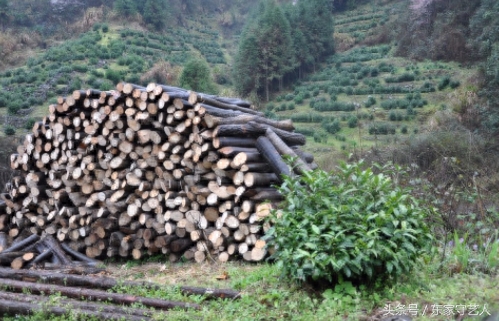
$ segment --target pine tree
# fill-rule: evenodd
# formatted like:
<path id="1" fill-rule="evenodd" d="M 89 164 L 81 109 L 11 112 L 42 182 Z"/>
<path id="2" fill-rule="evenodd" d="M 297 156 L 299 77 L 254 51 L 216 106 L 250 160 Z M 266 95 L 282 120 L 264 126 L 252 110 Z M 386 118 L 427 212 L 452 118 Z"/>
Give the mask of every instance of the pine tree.
<path id="1" fill-rule="evenodd" d="M 137 3 L 133 0 L 115 0 L 114 3 L 114 8 L 118 14 L 127 17 L 134 15 L 139 12 L 138 11 L 136 4 Z"/>
<path id="2" fill-rule="evenodd" d="M 306 39 L 309 52 L 312 53 L 314 65 L 326 56 L 330 55 L 334 52 L 333 31 L 334 31 L 332 15 L 330 9 L 330 0 L 310 0 L 308 1 L 299 1 L 298 4 L 298 18 L 297 18 L 299 25 L 295 27 L 300 29 Z"/>
<path id="3" fill-rule="evenodd" d="M 284 15 L 282 11 L 274 1 L 269 1 L 260 3 L 256 17 L 246 29 L 242 36 L 240 46 L 235 61 L 235 78 L 237 81 L 236 89 L 242 94 L 247 96 L 250 92 L 263 93 L 268 101 L 270 97 L 271 86 L 275 80 L 281 85 L 283 77 L 293 69 L 292 41 L 289 22 Z"/>
<path id="4" fill-rule="evenodd" d="M 471 20 L 471 28 L 473 37 L 475 40 L 475 45 L 481 59 L 485 59 L 482 65 L 482 71 L 486 80 L 482 89 L 482 93 L 488 101 L 490 107 L 484 115 L 483 123 L 488 131 L 495 133 L 499 133 L 499 35 L 497 31 L 499 28 L 499 2 L 495 0 L 483 0 L 480 6 Z"/>
<path id="5" fill-rule="evenodd" d="M 168 18 L 168 13 L 167 8 L 169 8 L 168 1 L 166 0 L 147 0 L 144 5 L 143 18 L 146 23 L 158 29 L 163 29 L 165 22 Z"/>
<path id="6" fill-rule="evenodd" d="M 0 0 L 0 21 L 2 21 L 2 24 L 6 22 L 9 18 L 9 7 L 8 0 Z"/>

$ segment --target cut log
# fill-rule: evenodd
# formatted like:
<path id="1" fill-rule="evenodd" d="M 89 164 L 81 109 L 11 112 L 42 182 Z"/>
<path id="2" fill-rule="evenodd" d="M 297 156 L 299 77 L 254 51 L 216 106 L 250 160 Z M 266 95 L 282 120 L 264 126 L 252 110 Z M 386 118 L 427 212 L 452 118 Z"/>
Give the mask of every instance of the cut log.
<path id="1" fill-rule="evenodd" d="M 257 139 L 256 146 L 261 155 L 266 159 L 272 168 L 274 173 L 281 179 L 281 175 L 291 176 L 292 174 L 287 164 L 283 160 L 280 154 L 271 142 L 267 137 L 262 136 Z"/>
<path id="2" fill-rule="evenodd" d="M 295 158 L 294 161 L 293 167 L 297 174 L 301 174 L 305 172 L 310 170 L 310 167 L 300 158 L 298 156 L 293 149 L 290 148 L 272 129 L 268 128 L 265 135 L 274 146 L 278 152 L 282 155 L 286 155 Z"/>
<path id="3" fill-rule="evenodd" d="M 174 308 L 182 308 L 186 309 L 190 308 L 199 309 L 199 305 L 191 303 L 177 302 L 143 297 L 124 294 L 119 294 L 103 291 L 69 287 L 65 286 L 43 284 L 20 281 L 4 279 L 0 279 L 0 285 L 17 292 L 23 292 L 24 290 L 28 290 L 32 293 L 50 295 L 58 293 L 69 298 L 84 298 L 88 300 L 98 300 L 107 301 L 120 304 L 125 304 L 130 305 L 136 303 L 140 303 L 146 306 L 166 310 Z"/>
<path id="4" fill-rule="evenodd" d="M 119 306 L 115 306 L 88 302 L 83 302 L 75 300 L 58 298 L 58 304 L 64 306 L 64 309 L 72 309 L 70 310 L 66 310 L 66 314 L 70 312 L 88 316 L 94 316 L 98 318 L 106 318 L 106 320 L 120 320 L 124 319 L 129 320 L 144 320 L 143 317 L 148 317 L 152 315 L 152 311 L 144 309 L 136 309 Z M 0 297 L 2 300 L 36 304 L 47 304 L 50 298 L 35 295 L 16 293 L 0 292 Z M 33 312 L 43 307 L 33 307 L 33 310 L 27 311 L 22 310 L 15 312 L 26 314 Z M 95 312 L 95 314 L 89 315 L 85 312 L 91 312 Z M 46 311 L 58 315 L 60 315 L 53 311 Z"/>

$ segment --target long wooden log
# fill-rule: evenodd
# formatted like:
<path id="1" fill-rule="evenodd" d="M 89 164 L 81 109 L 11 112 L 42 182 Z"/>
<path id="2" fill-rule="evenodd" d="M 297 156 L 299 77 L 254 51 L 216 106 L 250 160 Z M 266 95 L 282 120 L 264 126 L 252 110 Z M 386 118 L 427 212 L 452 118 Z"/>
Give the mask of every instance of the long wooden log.
<path id="1" fill-rule="evenodd" d="M 252 121 L 247 124 L 249 125 L 256 128 L 261 130 L 265 133 L 267 129 L 270 129 L 275 133 L 285 142 L 289 145 L 291 146 L 296 145 L 305 145 L 306 141 L 306 139 L 305 135 L 299 133 L 286 131 L 266 124 L 262 124 Z"/>
<path id="2" fill-rule="evenodd" d="M 233 117 L 241 116 L 245 115 L 245 113 L 237 111 L 221 109 L 216 107 L 200 103 L 196 105 L 198 109 L 202 109 L 205 114 L 211 115 L 215 117 L 224 117 L 222 118 Z M 207 127 L 209 124 L 208 122 Z"/>
<path id="3" fill-rule="evenodd" d="M 220 125 L 216 127 L 213 133 L 213 137 L 233 136 L 238 137 L 258 137 L 265 134 L 267 129 L 271 129 L 285 142 L 290 145 L 304 145 L 306 141 L 305 136 L 299 133 L 296 133 L 283 130 L 265 124 L 261 124 L 251 121 L 245 124 L 230 124 Z"/>
<path id="4" fill-rule="evenodd" d="M 8 240 L 7 235 L 5 232 L 0 232 L 0 253 L 4 251 L 3 250 L 7 248 L 8 244 Z"/>
<path id="5" fill-rule="evenodd" d="M 204 119 L 206 123 L 209 128 L 215 127 L 220 125 L 235 124 L 246 124 L 252 121 L 260 124 L 264 124 L 283 130 L 288 131 L 292 131 L 295 129 L 293 124 L 291 120 L 284 120 L 278 121 L 256 116 L 248 115 L 241 115 L 234 117 L 230 117 L 224 118 L 220 117 L 216 117 L 209 115 L 205 115 Z"/>
<path id="6" fill-rule="evenodd" d="M 200 93 L 192 92 L 190 92 L 190 94 L 189 101 L 193 104 L 199 100 L 199 98 L 208 97 L 221 102 L 232 105 L 236 105 L 242 107 L 249 108 L 251 107 L 251 103 L 247 101 L 239 99 L 240 98 L 221 97 L 219 96 Z"/>
<path id="7" fill-rule="evenodd" d="M 261 155 L 265 158 L 272 168 L 274 173 L 277 175 L 280 180 L 282 180 L 281 175 L 291 176 L 292 174 L 287 164 L 283 160 L 281 156 L 269 139 L 266 137 L 262 136 L 257 139 L 256 146 Z"/>
<path id="8" fill-rule="evenodd" d="M 0 267 L 0 278 L 19 280 L 36 280 L 37 282 L 58 284 L 63 285 L 104 289 L 110 289 L 118 285 L 122 285 L 132 287 L 158 289 L 163 289 L 165 286 L 149 282 L 123 281 L 119 281 L 113 278 L 107 277 L 85 276 L 71 274 L 55 273 L 49 271 L 37 270 L 16 270 Z M 185 286 L 178 286 L 179 290 L 186 295 L 204 295 L 210 298 L 229 298 L 233 299 L 241 296 L 240 292 L 229 289 L 206 288 Z"/>
<path id="9" fill-rule="evenodd" d="M 112 314 L 116 314 L 118 318 L 114 320 L 129 320 L 128 316 L 133 320 L 143 320 L 153 314 L 151 310 L 131 308 L 119 306 L 103 304 L 99 304 L 90 302 L 85 302 L 77 300 L 59 298 L 57 301 L 58 305 L 69 309 L 78 311 L 80 314 L 84 314 L 89 311 L 98 312 L 105 314 L 98 319 L 105 318 L 105 315 Z M 49 302 L 50 298 L 36 295 L 17 293 L 13 293 L 0 291 L 0 299 L 18 302 L 33 303 L 37 304 Z"/>
<path id="10" fill-rule="evenodd" d="M 90 266 L 96 266 L 102 263 L 102 262 L 93 259 L 86 256 L 81 253 L 74 250 L 66 244 L 65 243 L 61 243 L 61 245 L 62 249 L 75 258 L 89 265 Z"/>
<path id="11" fill-rule="evenodd" d="M 54 255 L 62 265 L 71 265 L 72 261 L 60 246 L 58 242 L 54 239 L 54 237 L 50 235 L 46 235 L 44 239 L 43 240 L 44 244 L 52 251 Z"/>
<path id="12" fill-rule="evenodd" d="M 82 316 L 91 317 L 102 320 L 120 320 L 143 321 L 144 317 L 123 314 L 102 312 L 100 311 L 87 311 L 70 307 L 47 306 L 38 303 L 24 302 L 4 299 L 0 301 L 0 311 L 2 315 L 27 315 L 32 314 L 38 311 L 43 310 L 51 314 L 59 316 L 65 315 L 71 313 L 75 313 Z"/>
<path id="13" fill-rule="evenodd" d="M 254 138 L 232 137 L 217 137 L 213 139 L 213 146 L 218 149 L 218 148 L 227 147 L 235 147 L 233 146 L 242 147 L 247 147 L 251 148 L 251 147 L 255 148 L 256 141 Z"/>
<path id="14" fill-rule="evenodd" d="M 41 238 L 38 235 L 34 234 L 25 239 L 16 243 L 12 245 L 8 248 L 2 251 L 2 253 L 6 253 L 13 252 L 21 250 L 27 246 L 36 242 Z"/>
<path id="15" fill-rule="evenodd" d="M 241 107 L 237 105 L 234 105 L 219 101 L 211 97 L 209 97 L 205 95 L 197 95 L 197 102 L 199 102 L 213 106 L 217 107 L 218 108 L 229 110 L 239 111 L 243 113 L 261 116 L 265 115 L 264 114 L 260 112 L 253 110 L 249 108 Z M 190 99 L 191 104 L 192 103 L 193 99 Z"/>
<path id="16" fill-rule="evenodd" d="M 293 170 L 298 174 L 302 174 L 302 173 L 310 170 L 310 168 L 307 163 L 306 163 L 300 158 L 298 156 L 294 151 L 294 150 L 289 147 L 272 129 L 268 128 L 266 131 L 266 136 L 276 149 L 281 155 L 286 155 L 294 158 L 294 164 Z"/>
<path id="17" fill-rule="evenodd" d="M 58 293 L 69 298 L 84 298 L 88 300 L 97 301 L 97 300 L 113 302 L 113 303 L 130 305 L 136 303 L 140 303 L 145 306 L 152 307 L 164 310 L 168 310 L 174 308 L 190 309 L 188 308 L 200 309 L 199 305 L 192 303 L 178 302 L 137 296 L 126 294 L 120 294 L 97 290 L 70 287 L 57 285 L 35 283 L 5 279 L 0 279 L 0 286 L 7 287 L 12 290 L 18 292 L 22 292 L 26 290 L 38 294 L 42 293 L 50 295 Z"/>

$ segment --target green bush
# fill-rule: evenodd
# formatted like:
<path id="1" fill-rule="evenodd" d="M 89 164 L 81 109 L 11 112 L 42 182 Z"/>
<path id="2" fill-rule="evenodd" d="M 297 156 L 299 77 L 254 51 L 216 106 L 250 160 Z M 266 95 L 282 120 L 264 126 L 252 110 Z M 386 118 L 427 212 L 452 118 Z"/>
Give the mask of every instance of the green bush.
<path id="1" fill-rule="evenodd" d="M 460 86 L 460 82 L 456 80 L 451 80 L 449 84 L 450 88 L 454 89 Z"/>
<path id="2" fill-rule="evenodd" d="M 5 135 L 10 136 L 16 135 L 15 134 L 16 131 L 14 127 L 10 125 L 6 125 L 4 128 L 4 131 Z"/>
<path id="3" fill-rule="evenodd" d="M 294 97 L 294 102 L 297 104 L 302 104 L 304 100 L 304 99 L 303 95 L 299 94 L 298 95 Z"/>
<path id="4" fill-rule="evenodd" d="M 373 96 L 369 95 L 367 100 L 364 104 L 366 108 L 368 108 L 376 104 L 376 100 Z"/>
<path id="5" fill-rule="evenodd" d="M 450 77 L 447 75 L 446 75 L 439 81 L 438 86 L 437 85 L 438 90 L 443 90 L 449 85 L 450 81 Z"/>
<path id="6" fill-rule="evenodd" d="M 368 130 L 369 134 L 372 135 L 387 135 L 392 134 L 392 135 L 396 133 L 396 127 L 390 124 L 384 123 L 378 123 L 371 125 Z"/>
<path id="7" fill-rule="evenodd" d="M 357 127 L 358 123 L 358 118 L 355 116 L 351 116 L 348 120 L 347 122 L 349 127 L 349 128 L 353 128 Z"/>
<path id="8" fill-rule="evenodd" d="M 426 212 L 411 195 L 411 191 L 396 184 L 390 175 L 403 175 L 400 170 L 390 171 L 389 167 L 382 167 L 379 174 L 374 173 L 371 168 L 363 169 L 362 162 L 353 164 L 342 164 L 335 173 L 328 173 L 322 170 L 315 170 L 296 177 L 285 177 L 278 191 L 286 197 L 279 211 L 274 211 L 270 219 L 273 226 L 267 233 L 268 243 L 276 249 L 273 257 L 285 276 L 298 281 L 325 281 L 334 282 L 345 278 L 362 282 L 368 279 L 378 279 L 382 280 L 388 276 L 396 277 L 411 271 L 420 255 L 426 251 L 432 238 L 424 221 Z"/>
<path id="9" fill-rule="evenodd" d="M 321 125 L 329 134 L 335 134 L 341 130 L 341 126 L 339 121 L 337 120 L 332 120 L 328 121 L 324 120 Z"/>
<path id="10" fill-rule="evenodd" d="M 117 83 L 123 80 L 120 72 L 116 70 L 112 69 L 107 69 L 105 73 L 105 78 L 116 84 Z"/>
<path id="11" fill-rule="evenodd" d="M 31 130 L 36 122 L 36 119 L 34 118 L 29 118 L 24 125 L 24 128 L 28 130 Z"/>
<path id="12" fill-rule="evenodd" d="M 328 138 L 328 134 L 322 128 L 320 129 L 315 131 L 313 135 L 314 142 L 321 143 L 327 143 Z"/>

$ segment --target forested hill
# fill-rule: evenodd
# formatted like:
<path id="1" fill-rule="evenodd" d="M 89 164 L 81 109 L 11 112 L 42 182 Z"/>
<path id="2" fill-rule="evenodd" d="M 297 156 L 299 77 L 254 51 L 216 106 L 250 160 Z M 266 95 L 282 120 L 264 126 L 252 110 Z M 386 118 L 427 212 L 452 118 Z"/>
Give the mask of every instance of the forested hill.
<path id="1" fill-rule="evenodd" d="M 206 87 L 211 90 L 253 97 L 268 101 L 295 86 L 298 82 L 324 68 L 323 64 L 336 52 L 379 45 L 389 45 L 386 55 L 421 61 L 425 59 L 436 61 L 457 62 L 480 70 L 474 91 L 489 104 L 480 120 L 485 129 L 495 132 L 499 125 L 499 115 L 496 111 L 499 83 L 499 35 L 495 31 L 499 23 L 499 3 L 494 0 L 465 1 L 421 0 L 315 0 L 311 1 L 291 0 L 149 0 L 145 1 L 127 0 L 0 0 L 0 84 L 1 88 L 0 107 L 8 107 L 11 114 L 26 114 L 35 106 L 45 106 L 49 100 L 81 87 L 97 87 L 108 90 L 118 79 L 133 82 L 157 81 L 178 83 L 182 69 L 191 58 L 200 57 L 207 64 L 215 85 Z M 370 29 L 369 34 L 362 31 L 367 20 Z"/>

